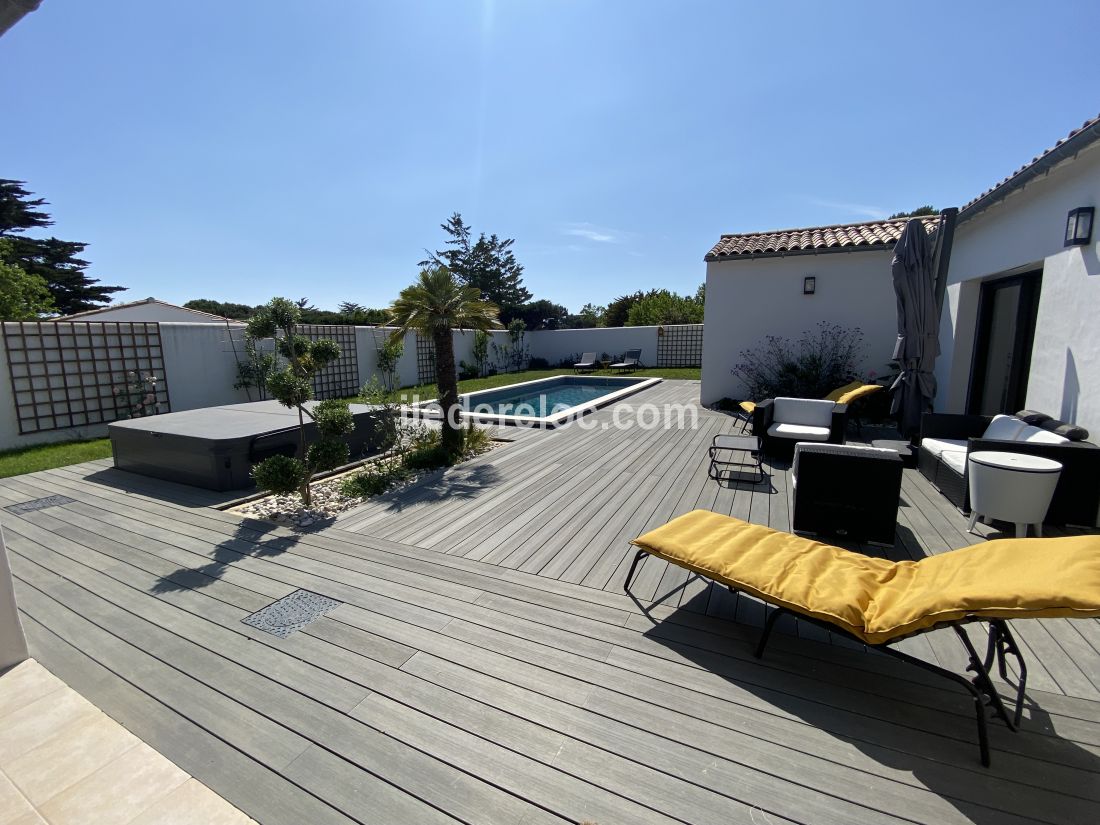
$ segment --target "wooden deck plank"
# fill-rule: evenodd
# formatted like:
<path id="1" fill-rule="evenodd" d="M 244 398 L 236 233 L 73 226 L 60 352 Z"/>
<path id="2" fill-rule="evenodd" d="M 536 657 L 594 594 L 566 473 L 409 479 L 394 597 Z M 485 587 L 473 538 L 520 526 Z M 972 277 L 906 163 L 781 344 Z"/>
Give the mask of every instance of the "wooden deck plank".
<path id="1" fill-rule="evenodd" d="M 677 432 L 581 430 L 519 433 L 516 442 L 475 460 L 479 475 L 432 480 L 317 530 L 296 532 L 209 508 L 220 499 L 120 473 L 99 462 L 0 481 L 0 506 L 60 492 L 76 499 L 68 505 L 3 518 L 35 652 L 185 768 L 262 821 L 375 822 L 371 799 L 390 821 L 538 822 L 597 821 L 777 822 L 1072 823 L 1090 820 L 1100 800 L 1100 623 L 1041 619 L 1016 632 L 1033 666 L 1024 728 L 1016 735 L 992 722 L 993 768 L 977 765 L 969 700 L 945 681 L 860 647 L 778 635 L 762 661 L 751 655 L 761 606 L 652 560 L 642 568 L 636 602 L 620 592 L 632 537 L 692 507 L 704 507 L 789 530 L 792 495 L 787 466 L 777 462 L 767 491 L 749 484 L 719 485 L 706 477 L 706 446 L 712 434 L 737 426 L 728 416 L 703 411 L 698 429 Z M 916 473 L 906 470 L 895 557 L 917 557 L 984 540 L 965 533 L 965 520 Z M 299 587 L 331 595 L 345 604 L 284 641 L 239 623 L 246 614 Z M 906 650 L 953 667 L 959 664 L 957 641 L 939 631 L 906 641 Z M 682 401 L 699 387 L 667 382 L 635 400 Z"/>

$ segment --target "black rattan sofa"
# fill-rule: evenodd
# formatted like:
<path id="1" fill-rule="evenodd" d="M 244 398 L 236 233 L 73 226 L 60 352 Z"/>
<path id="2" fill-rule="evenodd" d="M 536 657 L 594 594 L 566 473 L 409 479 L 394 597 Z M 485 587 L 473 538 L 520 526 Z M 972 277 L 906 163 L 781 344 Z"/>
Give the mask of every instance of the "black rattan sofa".
<path id="1" fill-rule="evenodd" d="M 983 450 L 1022 453 L 1050 458 L 1062 464 L 1063 469 L 1046 518 L 1050 524 L 1095 526 L 1100 508 L 1100 446 L 1084 440 L 1071 440 L 1061 443 L 1040 443 L 982 437 L 993 420 L 992 416 L 928 413 L 922 417 L 921 438 L 922 445 L 918 451 L 918 471 L 963 512 L 969 512 L 970 508 L 967 470 L 969 463 L 966 457 L 972 452 Z M 960 449 L 966 452 L 950 461 L 946 453 L 938 454 L 923 445 L 926 439 L 966 442 Z M 1055 432 L 1061 423 L 1039 414 L 1029 413 L 1044 429 Z"/>

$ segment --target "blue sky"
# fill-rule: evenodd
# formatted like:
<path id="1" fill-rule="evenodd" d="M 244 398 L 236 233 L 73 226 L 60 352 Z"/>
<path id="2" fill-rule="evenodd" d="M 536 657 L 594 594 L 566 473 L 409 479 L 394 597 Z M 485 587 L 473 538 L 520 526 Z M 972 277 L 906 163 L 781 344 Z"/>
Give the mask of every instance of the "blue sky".
<path id="1" fill-rule="evenodd" d="M 414 277 L 423 249 L 443 243 L 438 224 L 457 210 L 477 229 L 513 238 L 530 290 L 574 309 L 637 289 L 692 291 L 706 276 L 702 258 L 719 234 L 870 219 L 922 204 L 960 205 L 1007 175 L 1099 110 L 1095 45 L 1100 3 L 829 3 L 508 1 L 368 2 L 357 0 L 182 2 L 48 0 L 0 39 L 5 122 L 0 129 L 0 177 L 21 179 L 51 202 L 57 237 L 87 241 L 93 276 L 131 288 L 124 301 L 152 295 L 175 302 L 200 297 L 255 303 L 282 293 L 333 309 L 342 299 L 383 307 Z"/>

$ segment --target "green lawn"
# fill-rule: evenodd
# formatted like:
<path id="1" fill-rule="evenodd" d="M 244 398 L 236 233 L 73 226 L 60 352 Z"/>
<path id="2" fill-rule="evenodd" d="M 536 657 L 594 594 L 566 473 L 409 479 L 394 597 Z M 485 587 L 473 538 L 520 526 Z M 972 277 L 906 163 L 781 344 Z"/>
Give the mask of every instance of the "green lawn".
<path id="1" fill-rule="evenodd" d="M 499 374 L 483 378 L 471 379 L 459 381 L 459 393 L 466 393 L 559 375 L 573 374 L 573 370 L 568 368 L 542 370 L 530 370 L 514 373 Z M 634 373 L 626 374 L 641 377 L 658 377 L 668 379 L 700 380 L 700 368 L 652 368 L 638 370 Z M 395 392 L 391 400 L 405 402 L 409 402 L 416 396 L 422 401 L 435 398 L 438 393 L 435 383 L 404 388 Z M 606 376 L 613 374 L 606 370 L 600 370 L 589 374 Z M 348 399 L 354 403 L 363 403 L 364 399 L 360 398 Z"/>
<path id="2" fill-rule="evenodd" d="M 106 438 L 81 441 L 73 441 L 0 451 L 0 478 L 4 478 L 89 461 L 111 457 L 110 439 Z"/>

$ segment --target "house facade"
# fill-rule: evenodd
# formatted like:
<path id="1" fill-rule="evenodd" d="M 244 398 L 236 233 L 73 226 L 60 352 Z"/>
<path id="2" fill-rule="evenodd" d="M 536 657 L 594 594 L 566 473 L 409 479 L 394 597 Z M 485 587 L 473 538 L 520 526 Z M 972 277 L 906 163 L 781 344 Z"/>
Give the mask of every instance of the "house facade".
<path id="1" fill-rule="evenodd" d="M 936 365 L 936 411 L 990 413 L 1030 408 L 1082 425 L 1100 436 L 1100 237 L 1092 230 L 1085 243 L 1066 244 L 1067 219 L 1078 210 L 1096 206 L 1100 196 L 1100 121 L 1097 117 L 960 210 L 950 259 L 940 333 L 941 353 Z M 890 273 L 891 252 L 905 221 L 880 221 L 841 226 L 722 237 L 707 256 L 707 301 L 701 398 L 704 403 L 743 396 L 744 388 L 731 373 L 742 352 L 770 334 L 795 338 L 821 320 L 863 329 L 867 354 L 860 369 L 882 371 L 892 352 L 896 333 L 896 305 Z M 805 294 L 805 278 L 813 276 L 814 294 Z M 925 219 L 926 230 L 935 231 L 936 219 Z"/>
<path id="2" fill-rule="evenodd" d="M 796 340 L 822 322 L 860 329 L 864 336 L 864 357 L 859 369 L 863 375 L 886 373 L 897 335 L 896 304 L 890 269 L 893 248 L 907 221 L 893 220 L 723 237 L 707 256 L 706 301 L 704 323 L 701 400 L 705 405 L 726 398 L 745 399 L 747 390 L 732 371 L 747 351 L 761 347 L 768 335 Z M 924 221 L 929 231 L 935 226 L 936 218 Z"/>

